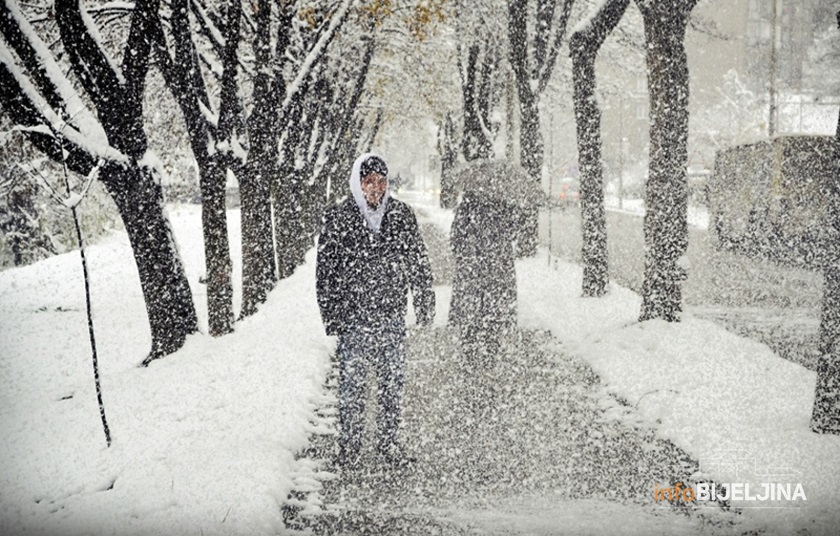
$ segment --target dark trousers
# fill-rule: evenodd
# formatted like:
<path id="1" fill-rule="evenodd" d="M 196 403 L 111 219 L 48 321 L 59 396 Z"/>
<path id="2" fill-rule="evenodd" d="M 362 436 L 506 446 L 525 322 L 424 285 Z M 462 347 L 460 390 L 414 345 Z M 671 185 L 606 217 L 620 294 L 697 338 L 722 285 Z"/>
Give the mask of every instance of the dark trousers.
<path id="1" fill-rule="evenodd" d="M 365 401 L 367 386 L 367 370 L 370 365 L 377 375 L 378 423 L 377 447 L 380 452 L 386 453 L 397 446 L 402 394 L 404 384 L 405 328 L 403 323 L 394 323 L 380 328 L 352 328 L 339 336 L 337 352 L 340 365 L 339 396 L 339 415 L 340 425 L 339 444 L 342 454 L 349 459 L 359 455 L 364 431 Z"/>

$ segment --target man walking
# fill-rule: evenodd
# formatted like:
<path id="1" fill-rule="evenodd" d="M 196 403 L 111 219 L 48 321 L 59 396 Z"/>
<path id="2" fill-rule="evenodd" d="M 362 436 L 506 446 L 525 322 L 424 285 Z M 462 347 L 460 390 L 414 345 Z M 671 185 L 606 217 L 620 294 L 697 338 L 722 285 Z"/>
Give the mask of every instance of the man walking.
<path id="1" fill-rule="evenodd" d="M 389 196 L 386 163 L 377 154 L 365 153 L 354 162 L 350 177 L 351 196 L 326 211 L 317 250 L 317 298 L 327 335 L 338 335 L 340 427 L 338 463 L 344 467 L 358 466 L 363 434 L 365 392 L 367 367 L 374 367 L 378 381 L 378 432 L 376 446 L 379 453 L 389 465 L 402 465 L 410 461 L 398 439 L 400 404 L 404 379 L 405 320 L 408 292 L 410 287 L 418 325 L 430 325 L 434 319 L 435 297 L 432 288 L 432 274 L 425 245 L 420 235 L 415 215 L 409 206 Z"/>

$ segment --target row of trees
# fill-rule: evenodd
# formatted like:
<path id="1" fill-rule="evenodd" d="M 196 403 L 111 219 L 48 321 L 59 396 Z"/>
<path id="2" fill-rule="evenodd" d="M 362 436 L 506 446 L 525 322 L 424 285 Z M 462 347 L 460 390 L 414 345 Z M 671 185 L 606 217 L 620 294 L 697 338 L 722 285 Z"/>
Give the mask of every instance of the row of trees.
<path id="1" fill-rule="evenodd" d="M 462 93 L 462 111 L 458 114 L 448 114 L 441 123 L 439 151 L 442 159 L 442 205 L 451 206 L 454 202 L 450 174 L 460 154 L 467 161 L 491 156 L 498 125 L 492 119 L 503 98 L 512 99 L 506 81 L 510 75 L 519 111 L 519 160 L 535 182 L 541 179 L 545 157 L 540 120 L 540 99 L 550 84 L 574 14 L 582 17 L 568 41 L 571 58 L 575 114 L 578 130 L 578 158 L 581 174 L 583 232 L 584 296 L 601 296 L 609 284 L 600 134 L 600 114 L 595 93 L 595 61 L 601 46 L 623 17 L 630 0 L 610 0 L 598 3 L 567 0 L 507 1 L 504 10 L 499 2 L 456 2 L 458 61 Z M 651 106 L 651 131 L 650 170 L 646 195 L 646 266 L 641 319 L 661 318 L 677 320 L 681 306 L 680 284 L 686 275 L 679 263 L 687 248 L 687 201 L 688 71 L 684 43 L 686 29 L 697 0 L 683 0 L 667 3 L 637 0 L 644 24 Z M 525 216 L 527 228 L 523 250 L 527 255 L 536 251 L 536 208 Z M 456 132 L 455 123 L 460 124 L 463 132 Z"/>
<path id="2" fill-rule="evenodd" d="M 544 146 L 541 124 L 540 101 L 552 78 L 572 14 L 573 0 L 539 0 L 535 2 L 456 2 L 454 19 L 457 23 L 457 56 L 463 105 L 459 114 L 448 113 L 442 122 L 439 149 L 442 161 L 442 206 L 451 207 L 455 202 L 450 175 L 460 153 L 467 162 L 493 156 L 494 141 L 499 132 L 499 122 L 493 115 L 504 98 L 510 104 L 518 102 L 519 120 L 519 160 L 533 180 L 540 182 L 544 161 Z M 537 245 L 537 211 L 536 207 L 523 213 L 525 230 L 520 241 L 521 250 L 525 255 L 535 254 Z M 456 116 L 462 128 L 459 136 L 454 126 Z"/>
<path id="3" fill-rule="evenodd" d="M 442 203 L 452 206 L 451 171 L 460 156 L 467 161 L 490 157 L 501 125 L 497 112 L 502 101 L 518 103 L 520 160 L 534 181 L 541 180 L 544 150 L 538 107 L 555 71 L 574 13 L 582 17 L 569 38 L 582 191 L 584 295 L 602 296 L 608 280 L 599 111 L 595 94 L 595 61 L 603 44 L 622 19 L 631 1 L 576 2 L 572 0 L 492 1 L 332 0 L 255 0 L 243 8 L 242 0 L 138 0 L 133 4 L 101 3 L 87 11 L 80 0 L 57 0 L 52 11 L 25 14 L 14 0 L 4 0 L 0 7 L 0 79 L 4 114 L 47 156 L 83 176 L 98 168 L 100 178 L 116 205 L 131 240 L 152 330 L 151 360 L 177 349 L 197 326 L 192 298 L 163 209 L 158 164 L 152 153 L 143 112 L 150 70 L 158 74 L 178 108 L 199 175 L 207 275 L 210 333 L 219 336 L 232 330 L 234 318 L 225 193 L 226 179 L 233 174 L 240 184 L 243 263 L 242 316 L 252 315 L 279 278 L 289 275 L 311 245 L 323 205 L 344 190 L 330 184 L 330 178 L 343 177 L 355 154 L 371 145 L 383 121 L 383 108 L 371 105 L 377 92 L 365 90 L 376 52 L 398 27 L 407 39 L 423 39 L 430 24 L 452 16 L 462 107 L 441 116 Z M 641 319 L 679 319 L 684 268 L 680 265 L 687 246 L 687 201 L 688 69 L 683 40 L 697 0 L 635 0 L 643 21 L 650 101 L 650 163 L 644 224 L 646 251 Z M 525 215 L 528 231 L 521 247 L 526 254 L 536 251 L 536 207 Z M 124 40 L 101 38 L 122 32 Z"/>
<path id="4" fill-rule="evenodd" d="M 572 12 L 573 0 L 536 0 L 532 2 L 507 0 L 507 13 L 498 13 L 499 3 L 459 3 L 458 59 L 463 107 L 460 114 L 447 114 L 441 123 L 438 149 L 442 160 L 442 206 L 452 206 L 456 202 L 450 174 L 460 154 L 467 161 L 491 156 L 498 125 L 493 123 L 493 115 L 506 91 L 504 72 L 513 72 L 520 116 L 520 161 L 535 181 L 542 175 L 543 149 L 539 120 L 539 100 L 550 79 Z M 687 163 L 689 84 L 687 59 L 684 42 L 697 0 L 678 0 L 671 2 L 635 0 L 643 20 L 650 106 L 650 146 L 648 178 L 645 187 L 645 268 L 640 321 L 659 318 L 669 321 L 679 320 L 682 306 L 681 286 L 687 275 L 684 261 L 688 243 L 687 208 L 688 204 Z M 599 111 L 596 95 L 595 62 L 602 45 L 623 18 L 631 0 L 608 0 L 583 7 L 583 16 L 569 40 L 581 186 L 583 289 L 584 296 L 603 296 L 608 286 L 608 262 Z M 820 332 L 822 353 L 813 428 L 822 431 L 836 430 L 840 417 L 840 406 L 836 394 L 838 380 L 837 347 L 838 320 L 837 259 L 825 268 L 826 283 Z M 536 244 L 536 211 L 525 216 L 531 228 L 524 252 L 533 252 Z M 507 40 L 498 38 L 505 33 L 496 26 L 501 19 L 507 22 Z M 837 204 L 837 180 L 832 182 L 832 207 Z M 836 211 L 832 209 L 828 228 L 837 228 Z M 462 126 L 459 146 L 456 122 Z M 500 60 L 507 52 L 508 66 Z M 837 244 L 826 244 L 834 252 Z M 508 137 L 512 130 L 508 120 Z"/>
<path id="5" fill-rule="evenodd" d="M 241 316 L 252 315 L 279 278 L 289 275 L 311 244 L 323 203 L 329 202 L 329 177 L 342 177 L 357 151 L 368 148 L 375 137 L 382 114 L 362 106 L 363 92 L 382 26 L 390 19 L 399 20 L 408 35 L 416 35 L 434 21 L 435 2 L 337 0 L 332 2 L 258 0 L 244 5 L 240 0 L 139 0 L 134 3 L 92 3 L 86 7 L 81 0 L 57 0 L 51 9 L 23 8 L 14 0 L 0 2 L 0 91 L 3 114 L 36 149 L 83 177 L 98 169 L 98 176 L 115 204 L 130 240 L 143 291 L 153 342 L 146 362 L 175 351 L 198 326 L 192 296 L 162 205 L 161 166 L 151 149 L 144 109 L 151 74 L 159 75 L 178 108 L 192 155 L 197 165 L 201 194 L 210 334 L 219 336 L 233 329 L 231 268 L 225 206 L 225 182 L 232 174 L 240 185 L 243 268 Z"/>
<path id="6" fill-rule="evenodd" d="M 229 246 L 226 232 L 225 183 L 229 173 L 239 180 L 242 204 L 243 286 L 242 316 L 252 314 L 276 282 L 300 263 L 316 229 L 317 215 L 328 198 L 329 176 L 338 177 L 356 152 L 371 143 L 382 120 L 382 109 L 368 114 L 360 104 L 377 43 L 377 29 L 398 10 L 410 8 L 390 1 L 317 3 L 259 0 L 243 11 L 241 1 L 181 0 L 145 0 L 130 6 L 106 3 L 95 10 L 99 20 L 130 21 L 122 50 L 109 50 L 98 38 L 98 29 L 78 1 L 60 1 L 44 20 L 57 26 L 61 57 L 48 47 L 13 0 L 2 6 L 2 34 L 11 53 L 3 56 L 4 110 L 16 124 L 48 127 L 25 132 L 35 146 L 83 176 L 101 161 L 101 178 L 116 204 L 133 245 L 152 330 L 152 359 L 173 351 L 197 325 L 189 291 L 161 206 L 161 192 L 143 121 L 143 98 L 148 71 L 153 65 L 177 103 L 199 174 L 207 274 L 209 327 L 213 336 L 230 332 L 234 320 Z M 573 0 L 539 0 L 535 2 L 454 2 L 453 20 L 457 23 L 457 54 L 463 103 L 459 144 L 452 113 L 444 118 L 441 139 L 445 202 L 452 203 L 445 181 L 460 152 L 467 161 L 490 156 L 499 125 L 493 111 L 515 90 L 519 107 L 520 161 L 535 181 L 541 177 L 544 154 L 538 103 L 552 76 L 572 17 Z M 648 254 L 642 318 L 677 318 L 679 307 L 680 259 L 687 242 L 685 175 L 688 89 L 683 37 L 694 1 L 680 2 L 680 8 L 663 10 L 656 2 L 637 1 L 645 21 L 652 102 L 651 165 L 645 225 Z M 571 40 L 583 194 L 585 294 L 598 296 L 607 288 L 606 239 L 598 130 L 599 114 L 594 96 L 594 60 L 601 45 L 630 2 L 603 2 L 595 16 L 585 19 Z M 442 4 L 426 2 L 413 7 L 410 28 L 418 29 L 443 12 Z M 536 249 L 536 208 L 526 215 L 525 254 Z"/>
<path id="7" fill-rule="evenodd" d="M 686 182 L 688 115 L 688 71 L 684 45 L 685 31 L 697 0 L 681 0 L 669 3 L 636 0 L 644 21 L 650 100 L 650 168 L 646 187 L 644 228 L 646 249 L 641 321 L 659 317 L 669 321 L 678 320 L 681 307 L 681 283 L 687 274 L 680 261 L 687 249 L 687 186 Z M 605 38 L 615 27 L 629 4 L 629 0 L 607 0 L 571 38 L 570 45 L 574 68 L 575 102 L 581 175 L 584 278 L 584 295 L 601 295 L 607 284 L 606 245 L 600 154 L 599 113 L 594 96 L 594 61 Z M 840 433 L 840 274 L 840 122 L 838 118 L 834 156 L 836 172 L 833 177 L 826 177 L 828 206 L 825 227 L 830 230 L 824 246 L 827 260 L 823 270 L 825 283 L 820 326 L 820 359 L 811 427 L 816 432 Z M 840 29 L 840 11 L 836 19 Z"/>

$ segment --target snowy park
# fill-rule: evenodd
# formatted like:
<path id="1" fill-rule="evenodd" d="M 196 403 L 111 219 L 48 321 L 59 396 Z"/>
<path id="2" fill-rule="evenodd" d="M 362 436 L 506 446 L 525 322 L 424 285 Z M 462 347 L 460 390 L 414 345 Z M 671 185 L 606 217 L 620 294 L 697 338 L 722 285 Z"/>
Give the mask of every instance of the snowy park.
<path id="1" fill-rule="evenodd" d="M 314 254 L 272 293 L 259 315 L 240 323 L 234 333 L 218 341 L 202 333 L 191 336 L 182 350 L 145 368 L 139 367 L 149 342 L 148 327 L 135 320 L 144 310 L 125 233 L 114 233 L 88 248 L 103 396 L 114 443 L 108 449 L 101 427 L 90 366 L 83 288 L 77 251 L 0 273 L 3 313 L 2 510 L 3 534 L 271 534 L 285 531 L 284 512 L 300 507 L 293 520 L 305 529 L 346 510 L 365 514 L 358 523 L 407 523 L 407 528 L 383 533 L 504 534 L 655 534 L 832 533 L 838 524 L 836 479 L 840 476 L 840 444 L 837 437 L 816 435 L 808 429 L 816 374 L 775 355 L 766 346 L 735 335 L 710 322 L 689 317 L 678 323 L 636 323 L 639 296 L 614 284 L 606 299 L 580 298 L 581 268 L 548 256 L 544 247 L 535 257 L 517 262 L 520 341 L 509 341 L 504 360 L 511 379 L 498 381 L 497 404 L 508 409 L 469 438 L 465 422 L 453 417 L 456 375 L 445 372 L 457 363 L 457 346 L 447 342 L 446 315 L 451 287 L 436 284 L 438 310 L 433 328 L 410 328 L 405 434 L 420 460 L 392 485 L 384 469 L 358 483 L 341 483 L 329 460 L 305 455 L 335 433 L 334 398 L 328 389 L 334 340 L 324 336 L 315 298 Z M 654 498 L 654 489 L 707 482 L 750 484 L 755 497 L 765 479 L 802 486 L 806 497 L 792 501 L 729 500 L 725 509 L 714 502 L 678 505 Z M 195 205 L 174 205 L 167 208 L 193 289 L 203 273 L 199 211 Z M 414 195 L 421 224 L 445 237 L 453 215 Z"/>

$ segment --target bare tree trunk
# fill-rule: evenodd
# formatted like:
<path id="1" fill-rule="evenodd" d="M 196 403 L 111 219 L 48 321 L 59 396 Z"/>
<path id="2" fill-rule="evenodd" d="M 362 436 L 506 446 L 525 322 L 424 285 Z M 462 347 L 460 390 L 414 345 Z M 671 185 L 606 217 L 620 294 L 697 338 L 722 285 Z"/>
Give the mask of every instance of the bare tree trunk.
<path id="1" fill-rule="evenodd" d="M 441 188 L 440 203 L 443 208 L 452 209 L 456 207 L 458 194 L 454 183 L 453 170 L 457 157 L 457 153 L 455 137 L 455 127 L 450 113 L 448 113 L 439 127 L 438 136 L 438 150 L 441 160 Z"/>
<path id="2" fill-rule="evenodd" d="M 310 71 L 310 75 L 297 89 L 290 99 L 283 118 L 282 151 L 280 170 L 273 192 L 275 207 L 275 235 L 279 278 L 288 277 L 305 259 L 305 254 L 314 244 L 314 237 L 320 228 L 320 220 L 326 201 L 326 176 L 331 177 L 333 190 L 342 193 L 346 190 L 345 177 L 349 176 L 348 159 L 352 161 L 360 135 L 355 120 L 364 91 L 365 84 L 376 49 L 376 41 L 370 33 L 359 45 L 362 50 L 361 58 L 350 67 L 359 71 L 352 74 L 353 78 L 338 83 L 329 73 L 329 64 L 321 63 Z M 319 171 L 315 169 L 319 155 L 326 155 L 326 161 Z"/>
<path id="3" fill-rule="evenodd" d="M 685 32 L 690 14 L 698 0 L 678 0 L 674 2 L 658 2 L 650 0 L 636 0 L 643 15 L 646 41 L 651 122 L 650 131 L 650 169 L 646 188 L 644 228 L 646 249 L 642 307 L 639 320 L 660 318 L 670 321 L 678 321 L 681 310 L 681 285 L 687 274 L 680 261 L 687 249 L 687 184 L 686 180 L 689 86 L 687 59 L 684 46 Z"/>
<path id="4" fill-rule="evenodd" d="M 514 85 L 512 70 L 507 70 L 506 76 L 505 89 L 506 96 L 505 111 L 506 137 L 505 158 L 511 162 L 515 162 L 515 149 L 514 145 L 515 137 L 515 103 L 516 95 Z"/>
<path id="5" fill-rule="evenodd" d="M 299 107 L 296 103 L 300 96 L 300 91 L 294 103 L 282 119 L 282 126 L 280 117 L 276 117 L 277 139 L 282 139 L 285 132 L 285 140 L 278 154 L 278 173 L 272 180 L 271 198 L 274 209 L 273 213 L 274 223 L 274 250 L 278 281 L 291 275 L 298 263 L 293 259 L 294 237 L 303 232 L 302 219 L 296 208 L 298 201 L 295 192 L 299 178 L 294 173 L 294 155 L 289 146 L 289 137 L 293 135 L 297 126 Z M 293 2 L 284 2 L 279 5 L 280 13 L 275 58 L 277 73 L 274 84 L 274 92 L 279 98 L 285 98 L 286 90 L 283 67 L 292 29 Z M 282 127 L 284 134 L 278 131 Z"/>
<path id="6" fill-rule="evenodd" d="M 303 261 L 304 253 L 299 246 L 306 231 L 303 211 L 304 179 L 295 167 L 296 150 L 300 148 L 303 128 L 301 122 L 307 90 L 302 88 L 297 94 L 285 118 L 285 135 L 281 156 L 280 172 L 275 183 L 275 189 L 273 197 L 275 205 L 275 238 L 279 278 L 283 279 L 291 275 L 296 267 Z"/>
<path id="7" fill-rule="evenodd" d="M 834 176 L 827 177 L 829 201 L 825 224 L 827 237 L 824 243 L 825 251 L 825 258 L 823 270 L 824 282 L 820 328 L 820 350 L 821 356 L 818 366 L 818 374 L 814 407 L 812 412 L 811 427 L 814 432 L 840 434 L 840 115 L 834 141 Z M 840 10 L 837 14 L 838 29 L 840 29 Z"/>
<path id="8" fill-rule="evenodd" d="M 204 242 L 209 334 L 214 337 L 232 332 L 234 319 L 232 297 L 232 264 L 230 258 L 225 200 L 226 167 L 219 153 L 214 150 L 216 131 L 201 111 L 201 106 L 210 107 L 209 100 L 201 74 L 189 24 L 186 0 L 175 0 L 173 4 L 173 13 L 170 23 L 172 29 L 175 57 L 170 57 L 161 25 L 159 20 L 154 29 L 154 37 L 157 65 L 168 87 L 177 101 L 183 115 L 192 151 L 197 163 L 202 201 L 202 226 Z"/>
<path id="9" fill-rule="evenodd" d="M 241 317 L 248 317 L 257 311 L 257 306 L 265 301 L 269 292 L 276 282 L 274 259 L 273 239 L 269 181 L 271 174 L 266 167 L 249 166 L 240 179 L 243 272 Z"/>
<path id="10" fill-rule="evenodd" d="M 255 47 L 256 73 L 254 84 L 254 108 L 249 121 L 249 130 L 251 145 L 245 170 L 240 179 L 243 269 L 243 289 L 241 318 L 255 313 L 259 304 L 264 302 L 277 281 L 271 208 L 271 181 L 278 174 L 276 132 L 277 128 L 279 100 L 269 75 L 271 58 L 270 29 L 271 1 L 259 0 L 255 7 L 257 27 Z M 240 2 L 232 0 L 232 4 Z"/>
<path id="11" fill-rule="evenodd" d="M 534 24 L 528 24 L 528 2 L 521 0 L 508 0 L 508 30 L 510 63 L 514 72 L 520 107 L 520 147 L 521 163 L 536 183 L 541 181 L 544 158 L 544 145 L 540 128 L 539 111 L 540 96 L 550 79 L 571 12 L 572 0 L 538 0 Z M 528 256 L 535 254 L 538 240 L 538 213 L 535 207 L 521 211 L 523 220 L 523 230 L 518 241 L 519 254 Z M 532 44 L 533 50 L 533 62 L 529 62 L 529 27 L 533 32 Z M 555 17 L 555 8 L 561 6 L 560 15 Z"/>
<path id="12" fill-rule="evenodd" d="M 226 195 L 225 189 L 226 181 L 226 168 L 217 157 L 204 156 L 196 157 L 199 173 L 199 180 L 202 199 L 202 226 L 204 243 L 208 314 L 208 328 L 210 336 L 220 336 L 233 331 L 234 315 L 233 309 L 232 268 L 227 230 Z"/>
<path id="13" fill-rule="evenodd" d="M 464 119 L 462 143 L 462 151 L 466 161 L 488 158 L 492 155 L 492 140 L 489 135 L 491 104 L 493 97 L 492 82 L 496 75 L 498 62 L 494 60 L 495 51 L 489 47 L 485 47 L 484 55 L 481 57 L 481 46 L 474 44 L 468 47 L 467 59 L 462 80 L 462 91 L 464 102 Z"/>
<path id="14" fill-rule="evenodd" d="M 189 109 L 184 111 L 194 155 L 197 161 L 202 202 L 202 226 L 204 242 L 208 311 L 208 328 L 211 336 L 220 336 L 233 331 L 234 315 L 233 307 L 232 266 L 227 228 L 226 195 L 226 180 L 230 161 L 226 154 L 208 146 L 211 139 L 216 142 L 225 141 L 230 145 L 229 118 L 232 110 L 237 108 L 236 94 L 230 90 L 231 80 L 235 80 L 237 65 L 228 58 L 223 63 L 223 90 L 220 105 L 220 124 L 214 130 L 201 112 L 201 105 L 210 108 L 209 98 L 201 74 L 198 57 L 189 27 L 186 0 L 178 0 L 177 6 L 173 5 L 172 27 L 175 35 L 177 63 L 181 69 L 180 78 L 185 80 L 184 98 Z M 228 38 L 238 43 L 234 37 Z"/>
<path id="15" fill-rule="evenodd" d="M 152 349 L 144 364 L 173 352 L 182 346 L 187 335 L 197 330 L 196 316 L 189 287 L 168 222 L 163 214 L 163 199 L 161 187 L 146 168 L 125 168 L 117 163 L 103 166 L 100 178 L 113 198 L 122 218 L 133 250 L 150 325 L 152 340 Z"/>
<path id="16" fill-rule="evenodd" d="M 528 64 L 527 39 L 527 2 L 508 0 L 509 15 L 510 61 L 514 71 L 520 106 L 520 162 L 534 181 L 540 183 L 544 151 L 539 119 L 539 94 L 532 89 L 533 74 Z M 518 249 L 521 255 L 535 255 L 537 246 L 538 220 L 536 207 L 521 210 L 523 232 L 519 234 Z"/>
<path id="17" fill-rule="evenodd" d="M 86 26 L 79 0 L 61 0 L 56 2 L 55 13 L 62 41 L 69 55 L 71 64 L 94 104 L 110 144 L 130 158 L 130 163 L 109 162 L 104 165 L 99 176 L 116 203 L 131 242 L 143 292 L 152 335 L 152 348 L 144 363 L 175 351 L 182 346 L 187 335 L 197 330 L 197 321 L 190 290 L 168 222 L 163 213 L 162 192 L 150 169 L 139 164 L 148 149 L 142 118 L 142 99 L 151 43 L 151 31 L 159 6 L 157 0 L 143 0 L 136 3 L 120 76 Z"/>
<path id="18" fill-rule="evenodd" d="M 306 200 L 301 204 L 303 215 L 293 210 L 300 198 L 288 197 L 298 182 L 308 194 L 306 178 L 294 175 L 293 184 L 288 184 L 289 170 L 294 169 L 294 163 L 287 160 L 288 153 L 283 152 L 284 162 L 279 162 L 278 141 L 281 125 L 289 132 L 298 127 L 289 121 L 293 108 L 306 97 L 305 90 L 311 84 L 316 69 L 326 56 L 328 47 L 347 18 L 353 0 L 346 0 L 335 9 L 313 40 L 307 44 L 308 54 L 297 69 L 295 80 L 286 86 L 283 75 L 295 3 L 289 0 L 277 1 L 280 11 L 279 31 L 273 64 L 269 65 L 270 0 L 259 0 L 257 11 L 257 41 L 255 45 L 257 64 L 254 94 L 255 107 L 249 125 L 252 144 L 248 160 L 248 169 L 239 183 L 242 202 L 243 264 L 243 317 L 253 313 L 280 277 L 288 275 L 296 263 L 295 248 L 309 237 L 294 234 L 306 224 Z M 275 75 L 273 84 L 269 84 L 268 67 L 273 68 Z M 278 223 L 276 240 L 272 228 L 272 222 Z M 276 212 L 272 217 L 272 196 L 275 201 Z M 292 221 L 288 217 L 305 219 Z"/>
<path id="19" fill-rule="evenodd" d="M 581 195 L 583 280 L 582 291 L 584 296 L 597 297 L 606 293 L 609 281 L 607 239 L 601 152 L 600 113 L 595 94 L 596 81 L 594 64 L 601 45 L 618 23 L 629 4 L 629 0 L 611 0 L 601 6 L 589 24 L 571 36 L 569 47 L 573 66 L 574 104 L 577 128 L 577 139 L 581 177 Z"/>

